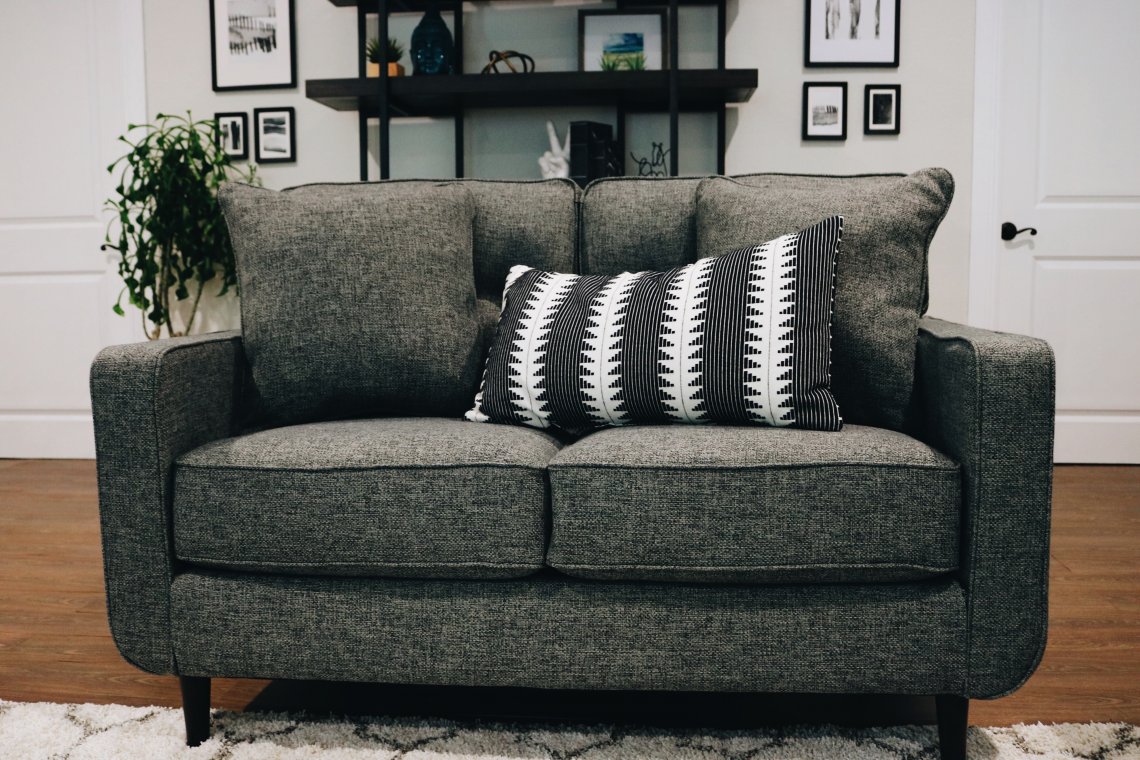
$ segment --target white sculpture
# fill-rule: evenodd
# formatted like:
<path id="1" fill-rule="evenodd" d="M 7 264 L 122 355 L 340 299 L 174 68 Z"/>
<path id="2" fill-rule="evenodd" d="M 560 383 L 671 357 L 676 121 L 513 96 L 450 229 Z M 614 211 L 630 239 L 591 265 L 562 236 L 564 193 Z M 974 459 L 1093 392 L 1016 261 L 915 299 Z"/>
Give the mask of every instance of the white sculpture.
<path id="1" fill-rule="evenodd" d="M 570 134 L 568 128 L 564 143 L 560 143 L 556 128 L 550 120 L 546 124 L 550 145 L 550 150 L 546 151 L 538 160 L 541 170 L 542 177 L 545 179 L 569 177 L 570 144 Z"/>

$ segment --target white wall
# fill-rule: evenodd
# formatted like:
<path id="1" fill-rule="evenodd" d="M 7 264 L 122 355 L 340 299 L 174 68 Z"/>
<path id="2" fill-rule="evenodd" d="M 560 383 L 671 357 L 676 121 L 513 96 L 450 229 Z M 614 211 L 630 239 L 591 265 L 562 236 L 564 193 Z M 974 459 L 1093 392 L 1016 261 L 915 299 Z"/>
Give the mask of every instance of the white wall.
<path id="1" fill-rule="evenodd" d="M 852 69 L 803 69 L 803 0 L 729 0 L 728 66 L 759 69 L 759 87 L 750 102 L 730 111 L 727 172 L 782 171 L 845 173 L 912 170 L 933 165 L 948 167 L 957 180 L 957 197 L 933 247 L 931 261 L 931 314 L 964 320 L 967 302 L 970 182 L 972 131 L 974 1 L 906 4 L 902 14 L 901 67 L 896 70 Z M 150 112 L 191 110 L 197 116 L 262 107 L 293 106 L 297 112 L 298 163 L 261 168 L 266 186 L 279 187 L 314 181 L 352 181 L 358 178 L 357 114 L 336 112 L 304 98 L 304 79 L 355 76 L 355 10 L 337 8 L 325 0 L 297 0 L 298 89 L 215 93 L 211 90 L 208 9 L 207 1 L 146 0 L 147 95 Z M 541 71 L 577 69 L 577 9 L 611 5 L 593 0 L 534 0 L 530 2 L 468 2 L 465 17 L 465 69 L 478 72 L 490 49 L 514 48 L 533 55 Z M 610 109 L 521 109 L 470 112 L 465 125 L 468 176 L 515 178 L 538 176 L 536 158 L 548 145 L 543 123 L 549 118 L 562 125 L 572 119 L 612 120 Z M 416 120 L 395 125 L 392 134 L 392 176 L 451 177 L 453 152 L 451 121 Z M 803 143 L 800 139 L 800 97 L 804 80 L 836 80 L 849 82 L 848 140 L 844 143 Z M 902 83 L 901 136 L 862 136 L 862 88 L 865 83 Z M 684 115 L 681 120 L 681 173 L 708 173 L 715 169 L 715 118 L 710 115 Z M 681 22 L 681 66 L 715 66 L 715 12 L 706 8 L 683 8 Z M 629 119 L 628 148 L 644 154 L 652 141 L 667 140 L 667 118 L 662 115 L 642 115 Z M 391 33 L 406 43 L 419 17 L 400 14 L 391 19 Z"/>

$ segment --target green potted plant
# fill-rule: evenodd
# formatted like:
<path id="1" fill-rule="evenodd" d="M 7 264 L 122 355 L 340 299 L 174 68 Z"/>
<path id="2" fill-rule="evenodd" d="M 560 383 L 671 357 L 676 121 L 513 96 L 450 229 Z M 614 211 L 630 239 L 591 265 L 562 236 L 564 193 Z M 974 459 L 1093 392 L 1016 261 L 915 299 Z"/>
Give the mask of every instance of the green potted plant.
<path id="1" fill-rule="evenodd" d="M 119 175 L 115 195 L 105 204 L 114 214 L 108 225 L 104 249 L 119 253 L 118 271 L 125 285 L 112 309 L 124 316 L 123 297 L 140 310 L 147 337 L 152 338 L 190 334 L 206 283 L 220 279 L 219 297 L 237 285 L 232 245 L 217 199 L 218 188 L 230 178 L 257 184 L 254 165 L 235 167 L 221 147 L 215 120 L 193 121 L 189 113 L 185 117 L 159 114 L 153 124 L 129 125 L 127 134 L 118 138 L 131 149 L 107 168 L 110 173 Z M 187 306 L 177 304 L 192 299 Z"/>
<path id="2" fill-rule="evenodd" d="M 382 58 L 387 61 L 388 77 L 404 76 L 405 68 L 399 62 L 404 52 L 403 47 L 396 38 L 389 38 L 386 51 L 382 51 L 379 38 L 370 38 L 366 46 L 366 53 L 368 62 L 367 69 L 367 77 L 379 77 Z"/>

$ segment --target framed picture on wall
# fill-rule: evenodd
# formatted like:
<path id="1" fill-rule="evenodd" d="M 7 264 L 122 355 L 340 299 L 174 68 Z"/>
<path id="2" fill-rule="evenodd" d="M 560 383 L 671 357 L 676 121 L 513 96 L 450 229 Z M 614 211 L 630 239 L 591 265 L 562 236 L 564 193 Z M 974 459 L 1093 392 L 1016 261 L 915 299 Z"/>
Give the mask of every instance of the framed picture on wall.
<path id="1" fill-rule="evenodd" d="M 296 63 L 293 0 L 208 0 L 210 8 L 212 82 L 214 91 L 291 88 L 296 86 Z"/>
<path id="2" fill-rule="evenodd" d="M 901 85 L 866 85 L 864 97 L 864 134 L 871 135 L 900 135 L 900 119 Z"/>
<path id="3" fill-rule="evenodd" d="M 803 89 L 802 140 L 827 140 L 842 141 L 846 140 L 847 102 L 847 82 L 804 82 Z"/>
<path id="4" fill-rule="evenodd" d="M 254 134 L 255 158 L 258 163 L 287 163 L 296 161 L 295 112 L 293 107 L 284 107 L 280 108 L 254 109 Z"/>
<path id="5" fill-rule="evenodd" d="M 666 31 L 665 12 L 660 10 L 580 10 L 578 14 L 579 30 L 579 71 L 617 71 L 662 70 L 666 64 Z"/>
<path id="6" fill-rule="evenodd" d="M 899 66 L 900 0 L 805 0 L 805 42 L 804 65 L 808 67 L 878 67 L 895 68 Z"/>
<path id="7" fill-rule="evenodd" d="M 249 155 L 249 121 L 248 114 L 244 112 L 228 112 L 224 113 L 215 113 L 215 121 L 217 125 L 217 143 L 224 153 L 232 159 L 241 160 L 247 159 Z"/>

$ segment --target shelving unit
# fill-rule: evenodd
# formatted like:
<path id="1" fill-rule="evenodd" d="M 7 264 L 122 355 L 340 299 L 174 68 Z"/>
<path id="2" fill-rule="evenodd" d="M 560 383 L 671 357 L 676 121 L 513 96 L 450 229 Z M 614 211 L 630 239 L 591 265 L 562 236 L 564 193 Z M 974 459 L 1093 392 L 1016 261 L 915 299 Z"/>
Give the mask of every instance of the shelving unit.
<path id="1" fill-rule="evenodd" d="M 505 74 L 463 74 L 463 19 L 461 0 L 328 0 L 337 6 L 357 8 L 359 77 L 353 78 L 306 80 L 306 97 L 338 110 L 359 113 L 360 177 L 368 180 L 368 118 L 380 119 L 380 177 L 389 178 L 390 119 L 409 116 L 452 117 L 454 121 L 456 177 L 464 175 L 463 119 L 466 108 L 485 108 L 613 105 L 617 112 L 617 134 L 624 143 L 625 117 L 628 112 L 669 112 L 670 174 L 678 174 L 678 125 L 680 112 L 716 112 L 718 173 L 724 173 L 725 104 L 747 102 L 757 86 L 758 72 L 754 69 L 725 69 L 725 0 L 617 0 L 618 8 L 668 6 L 669 62 L 678 61 L 678 10 L 681 5 L 715 7 L 717 11 L 717 69 L 679 69 L 674 66 L 661 71 L 587 72 L 570 71 Z M 388 39 L 388 13 L 425 11 L 431 4 L 454 15 L 455 75 L 388 77 L 385 65 L 380 67 L 381 77 L 365 77 L 366 18 L 374 11 L 379 19 L 378 39 Z"/>

